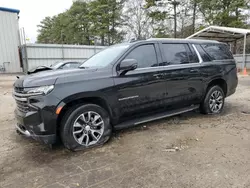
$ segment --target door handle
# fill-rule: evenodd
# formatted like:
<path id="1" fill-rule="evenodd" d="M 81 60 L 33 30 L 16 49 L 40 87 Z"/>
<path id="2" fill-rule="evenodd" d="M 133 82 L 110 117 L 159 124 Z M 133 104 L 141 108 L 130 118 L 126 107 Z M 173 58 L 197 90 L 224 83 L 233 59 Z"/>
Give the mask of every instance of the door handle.
<path id="1" fill-rule="evenodd" d="M 200 72 L 196 69 L 192 69 L 188 72 L 193 73 L 195 73 Z"/>
<path id="2" fill-rule="evenodd" d="M 161 78 L 162 74 L 154 74 L 153 77 L 157 78 L 157 79 Z"/>

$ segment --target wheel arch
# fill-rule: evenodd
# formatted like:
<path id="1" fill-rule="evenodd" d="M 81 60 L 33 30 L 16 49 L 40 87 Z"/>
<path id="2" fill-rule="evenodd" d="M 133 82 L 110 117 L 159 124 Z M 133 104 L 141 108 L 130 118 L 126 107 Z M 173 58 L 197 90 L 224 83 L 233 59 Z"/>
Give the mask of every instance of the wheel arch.
<path id="1" fill-rule="evenodd" d="M 57 131 L 61 130 L 60 129 L 60 125 L 63 118 L 67 111 L 75 107 L 76 108 L 86 103 L 91 104 L 95 104 L 100 106 L 105 109 L 108 113 L 111 118 L 113 114 L 113 113 L 111 108 L 106 99 L 102 96 L 91 93 L 86 93 L 78 95 L 80 94 L 73 95 L 64 99 L 58 106 L 57 108 L 60 107 L 62 108 L 59 113 L 57 119 L 56 125 L 57 127 Z"/>
<path id="2" fill-rule="evenodd" d="M 223 91 L 225 96 L 227 95 L 228 86 L 227 85 L 227 81 L 226 83 L 225 79 L 221 78 L 216 78 L 212 79 L 207 85 L 206 92 L 207 93 L 209 89 L 210 88 L 213 86 L 217 85 L 221 87 Z"/>

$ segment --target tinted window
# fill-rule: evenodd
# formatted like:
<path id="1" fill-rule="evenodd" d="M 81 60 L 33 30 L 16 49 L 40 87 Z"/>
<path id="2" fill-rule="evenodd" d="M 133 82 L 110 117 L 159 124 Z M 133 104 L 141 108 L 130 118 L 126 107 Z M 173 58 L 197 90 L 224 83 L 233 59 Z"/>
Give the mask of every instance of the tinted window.
<path id="1" fill-rule="evenodd" d="M 70 63 L 70 68 L 78 68 L 80 65 L 81 64 L 76 62 L 74 63 Z"/>
<path id="2" fill-rule="evenodd" d="M 59 68 L 61 69 L 69 69 L 70 67 L 70 63 L 68 63 L 64 64 L 64 65 Z"/>
<path id="3" fill-rule="evenodd" d="M 209 56 L 203 49 L 200 45 L 195 45 L 195 46 L 198 51 L 200 55 L 203 60 L 203 62 L 207 62 L 211 61 L 211 58 Z"/>
<path id="4" fill-rule="evenodd" d="M 151 45 L 143 45 L 138 47 L 134 49 L 127 55 L 125 59 L 136 59 L 138 63 L 138 68 L 142 68 L 149 67 L 158 66 L 156 54 L 155 49 L 153 44 L 149 44 Z"/>
<path id="5" fill-rule="evenodd" d="M 65 69 L 74 68 L 78 68 L 80 64 L 81 63 L 73 62 L 68 62 L 70 63 L 65 63 L 64 65 L 59 68 L 61 69 Z"/>
<path id="6" fill-rule="evenodd" d="M 187 44 L 162 44 L 163 48 L 163 53 L 165 57 L 165 63 L 164 61 L 163 66 L 166 65 L 183 64 L 191 63 L 190 62 L 189 57 L 192 57 L 192 53 L 189 48 Z"/>
<path id="7" fill-rule="evenodd" d="M 63 62 L 57 62 L 53 64 L 49 67 L 54 67 L 52 68 L 56 69 L 60 68 L 63 64 Z"/>
<path id="8" fill-rule="evenodd" d="M 206 44 L 202 45 L 202 47 L 212 59 L 213 60 L 220 60 L 233 59 L 233 57 L 228 47 L 224 44 Z"/>

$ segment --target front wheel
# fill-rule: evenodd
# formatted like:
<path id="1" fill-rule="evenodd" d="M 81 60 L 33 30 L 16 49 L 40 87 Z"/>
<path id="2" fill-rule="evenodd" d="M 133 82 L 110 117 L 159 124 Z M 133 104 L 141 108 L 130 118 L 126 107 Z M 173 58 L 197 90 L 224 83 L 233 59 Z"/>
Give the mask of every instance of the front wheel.
<path id="1" fill-rule="evenodd" d="M 209 88 L 205 97 L 201 105 L 200 109 L 203 114 L 219 114 L 223 110 L 225 98 L 225 95 L 221 87 L 216 85 Z"/>
<path id="2" fill-rule="evenodd" d="M 61 126 L 61 137 L 62 141 L 66 148 L 74 151 L 81 150 L 100 145 L 104 144 L 110 138 L 112 131 L 111 127 L 108 113 L 101 107 L 97 105 L 93 104 L 84 104 L 84 105 L 70 109 L 63 118 Z"/>

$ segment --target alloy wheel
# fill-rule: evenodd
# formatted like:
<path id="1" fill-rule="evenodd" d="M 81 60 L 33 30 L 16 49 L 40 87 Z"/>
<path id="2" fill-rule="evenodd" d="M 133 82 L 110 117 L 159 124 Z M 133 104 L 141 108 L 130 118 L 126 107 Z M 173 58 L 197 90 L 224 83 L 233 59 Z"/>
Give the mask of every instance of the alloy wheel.
<path id="1" fill-rule="evenodd" d="M 223 95 L 221 91 L 215 90 L 217 91 L 214 91 L 211 95 L 210 99 L 209 100 L 209 107 L 212 112 L 213 113 L 217 113 L 222 109 L 224 100 L 223 99 Z"/>
<path id="2" fill-rule="evenodd" d="M 92 111 L 88 111 L 78 116 L 74 123 L 73 128 L 73 135 L 75 140 L 80 144 L 86 146 L 90 146 L 96 144 L 102 136 L 104 131 L 104 122 L 101 116 L 97 113 Z"/>

